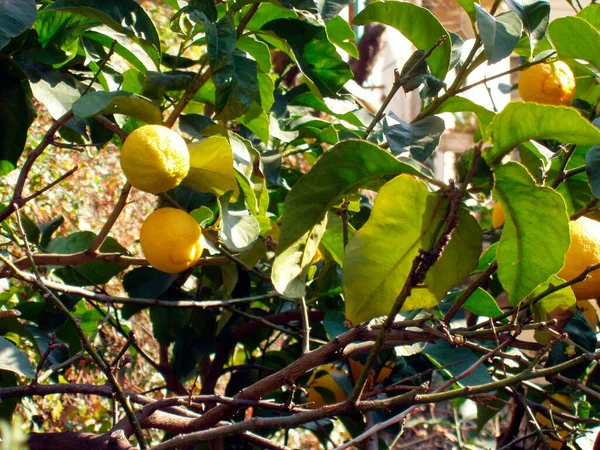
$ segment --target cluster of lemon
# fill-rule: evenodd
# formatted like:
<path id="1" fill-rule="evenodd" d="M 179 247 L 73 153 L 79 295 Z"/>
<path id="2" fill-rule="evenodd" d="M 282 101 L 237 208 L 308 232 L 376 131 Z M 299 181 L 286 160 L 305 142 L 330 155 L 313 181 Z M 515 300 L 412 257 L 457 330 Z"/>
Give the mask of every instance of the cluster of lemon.
<path id="1" fill-rule="evenodd" d="M 125 141 L 122 147 L 120 158 L 121 167 L 128 181 L 132 186 L 149 193 L 158 194 L 177 187 L 189 172 L 190 160 L 187 146 L 183 138 L 169 128 L 158 125 L 145 125 L 132 132 Z M 140 243 L 145 256 L 149 263 L 157 269 L 169 273 L 177 273 L 195 265 L 201 256 L 203 249 L 201 242 L 202 230 L 193 217 L 183 210 L 172 208 L 160 208 L 153 212 L 142 224 L 140 235 Z"/>

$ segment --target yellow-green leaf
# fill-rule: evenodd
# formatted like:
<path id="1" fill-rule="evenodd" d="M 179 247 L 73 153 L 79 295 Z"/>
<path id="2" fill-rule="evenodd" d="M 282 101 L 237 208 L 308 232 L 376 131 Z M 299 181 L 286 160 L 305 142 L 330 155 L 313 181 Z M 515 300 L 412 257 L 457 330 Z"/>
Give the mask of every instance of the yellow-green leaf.
<path id="1" fill-rule="evenodd" d="M 186 186 L 201 192 L 213 193 L 218 196 L 222 195 L 229 191 L 233 191 L 233 198 L 237 197 L 239 191 L 235 176 L 233 161 L 233 152 L 231 146 L 226 138 L 219 136 L 212 136 L 193 143 L 188 146 L 190 154 L 190 171 L 182 183 Z"/>
<path id="2" fill-rule="evenodd" d="M 419 249 L 429 249 L 450 203 L 438 193 L 430 192 L 424 183 L 407 174 L 403 174 L 384 185 L 377 195 L 369 220 L 353 237 L 346 248 L 343 271 L 346 312 L 346 318 L 355 324 L 388 314 L 405 283 Z M 482 232 L 476 220 L 462 209 L 459 213 L 459 223 L 441 257 L 430 269 L 423 285 L 416 287 L 403 306 L 403 310 L 433 307 L 445 296 L 449 289 L 455 286 L 476 267 L 481 250 Z"/>

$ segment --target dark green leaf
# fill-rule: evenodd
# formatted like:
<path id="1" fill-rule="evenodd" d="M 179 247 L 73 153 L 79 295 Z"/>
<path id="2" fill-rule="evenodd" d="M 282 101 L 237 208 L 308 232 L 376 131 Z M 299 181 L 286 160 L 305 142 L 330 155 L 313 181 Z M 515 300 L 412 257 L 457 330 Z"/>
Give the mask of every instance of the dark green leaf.
<path id="1" fill-rule="evenodd" d="M 216 24 L 204 21 L 207 45 L 207 51 L 209 60 L 213 73 L 223 69 L 227 69 L 231 64 L 231 59 L 236 47 L 236 30 L 234 25 L 232 16 L 228 13 Z"/>
<path id="2" fill-rule="evenodd" d="M 411 3 L 398 1 L 382 1 L 371 3 L 354 18 L 353 23 L 357 25 L 365 25 L 372 22 L 379 22 L 394 27 L 415 45 L 416 49 L 427 51 L 434 47 L 437 41 L 444 36 L 448 36 L 445 42 L 433 51 L 428 61 L 432 74 L 437 78 L 443 81 L 448 71 L 451 55 L 452 42 L 448 33 L 435 16 L 429 10 Z"/>
<path id="3" fill-rule="evenodd" d="M 593 146 L 586 155 L 586 169 L 589 181 L 593 195 L 597 198 L 600 198 L 600 146 Z"/>
<path id="4" fill-rule="evenodd" d="M 393 113 L 389 113 L 384 122 L 384 132 L 391 151 L 396 155 L 403 153 L 408 151 L 414 159 L 420 162 L 425 162 L 435 150 L 439 144 L 442 135 L 445 130 L 445 123 L 441 118 L 433 116 L 410 124 L 403 121 Z M 387 117 L 390 117 L 395 121 L 390 124 Z"/>
<path id="5" fill-rule="evenodd" d="M 344 314 L 338 311 L 331 311 L 325 314 L 324 322 L 324 326 L 327 333 L 329 339 L 333 339 L 349 330 L 345 323 L 346 320 Z"/>
<path id="6" fill-rule="evenodd" d="M 356 140 L 347 140 L 338 144 L 322 156 L 313 167 L 293 188 L 286 198 L 283 208 L 283 220 L 280 239 L 278 243 L 277 254 L 273 267 L 273 281 L 277 290 L 286 295 L 297 297 L 303 296 L 305 291 L 305 279 L 307 267 L 316 252 L 320 238 L 325 231 L 323 221 L 328 210 L 343 194 L 355 192 L 359 188 L 373 181 L 403 173 L 420 174 L 415 168 L 394 158 L 391 154 L 370 143 Z"/>
<path id="7" fill-rule="evenodd" d="M 319 1 L 319 11 L 324 21 L 328 22 L 340 17 L 339 14 L 345 7 L 353 3 L 352 0 L 326 0 L 321 3 Z"/>
<path id="8" fill-rule="evenodd" d="M 477 10 L 477 24 L 487 57 L 490 64 L 496 63 L 509 56 L 516 46 L 520 39 L 523 25 L 516 14 L 512 12 L 501 14 L 495 17 L 491 15 L 479 4 L 475 3 Z"/>
<path id="9" fill-rule="evenodd" d="M 66 12 L 54 11 L 46 9 L 40 12 L 37 20 L 34 25 L 34 29 L 37 31 L 40 44 L 45 48 L 48 46 L 55 46 L 63 51 L 73 51 L 72 47 L 78 40 L 83 32 L 91 28 L 101 25 L 101 22 L 92 18 Z M 76 47 L 73 56 L 77 54 Z"/>
<path id="10" fill-rule="evenodd" d="M 182 330 L 182 332 L 175 342 L 171 367 L 176 377 L 180 379 L 184 379 L 191 375 L 196 368 L 198 360 L 203 357 L 207 357 L 214 352 L 216 329 L 217 324 L 212 311 L 199 309 L 193 312 L 190 324 Z"/>
<path id="11" fill-rule="evenodd" d="M 27 78 L 15 62 L 6 56 L 0 55 L 0 102 L 0 176 L 4 175 L 15 169 L 18 160 L 25 147 L 28 130 L 35 116 L 32 100 L 32 93 Z"/>
<path id="12" fill-rule="evenodd" d="M 126 268 L 127 266 L 121 264 L 100 262 L 88 262 L 76 266 L 61 268 L 56 270 L 55 274 L 67 283 L 79 286 L 84 286 L 107 283 L 114 276 Z M 49 253 L 68 254 L 86 250 L 92 243 L 96 237 L 95 233 L 88 231 L 76 232 L 66 237 L 58 238 L 51 240 L 47 248 Z M 128 251 L 120 245 L 117 241 L 110 237 L 108 237 L 100 248 L 100 252 L 106 252 L 110 253 L 114 252 L 124 254 Z"/>
<path id="13" fill-rule="evenodd" d="M 98 91 L 100 92 L 91 92 L 77 100 L 73 104 L 74 117 L 78 121 L 88 117 L 92 117 L 96 115 L 104 115 L 121 114 L 139 119 L 149 124 L 162 124 L 162 116 L 160 110 L 151 102 L 145 98 L 137 95 L 122 91 L 106 92 Z"/>
<path id="14" fill-rule="evenodd" d="M 167 91 L 183 90 L 192 83 L 195 75 L 193 72 L 173 71 L 169 73 L 164 73 L 153 71 L 148 71 L 144 80 L 143 81 L 142 95 L 154 99 L 161 100 Z"/>
<path id="15" fill-rule="evenodd" d="M 448 377 L 455 377 L 463 373 L 478 361 L 480 356 L 476 354 L 470 349 L 463 347 L 452 348 L 449 343 L 443 340 L 440 340 L 435 343 L 428 343 L 423 352 L 431 361 L 434 365 L 440 368 L 446 367 L 440 371 Z M 484 364 L 480 364 L 475 369 L 473 373 L 468 375 L 457 382 L 461 387 L 470 386 L 474 386 L 494 382 Z"/>
<path id="16" fill-rule="evenodd" d="M 189 322 L 192 310 L 187 308 L 167 308 L 151 307 L 149 310 L 154 336 L 159 344 L 167 346 L 178 339 Z"/>
<path id="17" fill-rule="evenodd" d="M 502 205 L 506 219 L 497 253 L 498 275 L 509 296 L 510 303 L 515 306 L 528 295 L 541 283 L 557 272 L 563 267 L 565 254 L 570 246 L 569 222 L 564 201 L 556 191 L 547 187 L 538 187 L 524 167 L 514 162 L 510 162 L 494 170 L 495 182 L 494 196 Z"/>
<path id="18" fill-rule="evenodd" d="M 28 378 L 33 378 L 35 375 L 33 367 L 27 356 L 18 349 L 13 343 L 2 337 L 0 337 L 0 371 L 9 371 Z"/>
<path id="19" fill-rule="evenodd" d="M 61 216 L 57 217 L 57 218 L 38 224 L 38 228 L 39 228 L 41 232 L 40 247 L 42 248 L 46 248 L 54 232 L 61 226 L 65 219 Z"/>
<path id="20" fill-rule="evenodd" d="M 133 0 L 58 0 L 48 7 L 48 11 L 65 11 L 85 16 L 99 21 L 116 31 L 127 36 L 142 47 L 157 67 L 160 63 L 160 39 L 152 21 L 142 7 Z"/>
<path id="21" fill-rule="evenodd" d="M 285 40 L 289 46 L 288 55 L 290 50 L 297 62 L 300 70 L 312 81 L 323 96 L 331 96 L 339 91 L 342 87 L 353 75 L 348 65 L 337 52 L 336 48 L 328 39 L 326 29 L 303 21 L 291 19 L 280 19 L 269 22 L 263 26 L 262 30 L 272 32 L 280 38 Z M 270 44 L 275 44 L 272 40 L 268 40 Z M 260 37 L 266 39 L 264 35 Z"/>
<path id="22" fill-rule="evenodd" d="M 17 406 L 19 402 L 19 398 L 8 398 L 3 400 L 0 404 L 0 418 L 8 423 L 11 423 L 13 413 Z M 0 388 L 6 388 L 15 387 L 18 385 L 16 373 L 0 371 Z"/>
<path id="23" fill-rule="evenodd" d="M 530 44 L 532 49 L 544 36 L 549 22 L 550 14 L 550 4 L 548 0 L 505 0 L 508 6 L 520 19 L 526 31 L 529 35 Z"/>
<path id="24" fill-rule="evenodd" d="M 241 54 L 234 54 L 231 58 L 228 66 L 212 74 L 212 78 L 216 88 L 216 105 L 217 114 L 215 118 L 218 120 L 231 120 L 241 116 L 248 111 L 259 91 L 257 76 L 257 66 L 255 61 L 246 57 Z"/>
<path id="25" fill-rule="evenodd" d="M 36 20 L 37 16 L 36 0 L 0 0 L 0 50 L 14 37 L 18 36 L 32 26 Z"/>

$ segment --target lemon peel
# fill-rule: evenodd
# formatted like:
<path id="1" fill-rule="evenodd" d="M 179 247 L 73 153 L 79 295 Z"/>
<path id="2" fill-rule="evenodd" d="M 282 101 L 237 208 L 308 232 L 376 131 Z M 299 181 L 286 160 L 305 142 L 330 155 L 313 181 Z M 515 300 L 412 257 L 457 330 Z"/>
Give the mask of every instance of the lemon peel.
<path id="1" fill-rule="evenodd" d="M 178 186 L 188 173 L 190 166 L 190 158 L 186 143 L 176 132 L 164 126 L 158 125 L 145 125 L 131 132 L 122 146 L 120 157 L 121 167 L 129 183 L 140 190 L 154 194 L 163 192 Z"/>
<path id="2" fill-rule="evenodd" d="M 149 263 L 156 269 L 169 273 L 177 273 L 192 267 L 200 259 L 203 249 L 201 242 L 201 229 L 193 217 L 186 212 L 175 208 L 163 208 L 155 211 L 143 222 L 140 233 L 140 243 L 144 254 Z"/>
<path id="3" fill-rule="evenodd" d="M 306 389 L 307 395 L 306 399 L 308 408 L 314 409 L 321 408 L 329 403 L 318 390 L 323 389 L 332 393 L 336 403 L 346 400 L 347 396 L 344 391 L 336 381 L 334 377 L 348 377 L 347 373 L 332 364 L 328 364 L 317 368 L 312 374 L 308 381 Z"/>
<path id="4" fill-rule="evenodd" d="M 567 64 L 561 61 L 557 61 L 552 63 L 547 63 L 537 64 L 521 72 L 518 89 L 522 99 L 528 101 L 552 105 L 569 105 L 573 99 L 576 87 L 575 78 L 571 70 Z"/>

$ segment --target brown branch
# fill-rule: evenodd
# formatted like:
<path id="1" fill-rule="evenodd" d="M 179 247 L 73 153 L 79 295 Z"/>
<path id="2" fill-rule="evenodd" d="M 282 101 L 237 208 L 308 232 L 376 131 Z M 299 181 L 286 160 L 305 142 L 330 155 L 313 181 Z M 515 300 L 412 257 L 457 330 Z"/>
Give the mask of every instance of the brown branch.
<path id="1" fill-rule="evenodd" d="M 97 121 L 107 129 L 118 135 L 123 141 L 127 138 L 128 134 L 116 124 L 111 121 L 106 117 L 99 115 L 94 116 L 94 118 Z"/>

